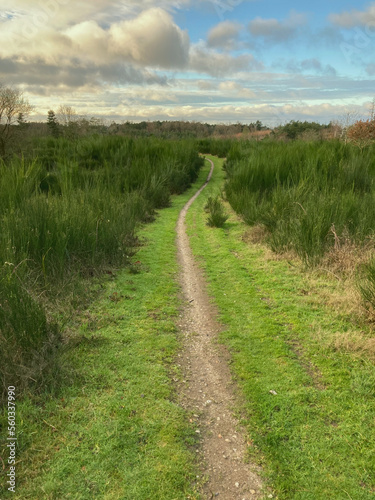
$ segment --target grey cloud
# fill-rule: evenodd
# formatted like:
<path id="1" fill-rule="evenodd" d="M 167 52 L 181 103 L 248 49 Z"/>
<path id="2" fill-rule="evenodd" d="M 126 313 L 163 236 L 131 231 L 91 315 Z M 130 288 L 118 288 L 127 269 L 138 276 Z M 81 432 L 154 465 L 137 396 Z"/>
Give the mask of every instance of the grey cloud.
<path id="1" fill-rule="evenodd" d="M 350 11 L 344 11 L 340 13 L 334 13 L 330 14 L 329 18 L 330 22 L 336 26 L 343 28 L 351 28 L 356 26 L 367 25 L 371 25 L 374 29 L 375 21 L 375 2 L 372 2 L 367 9 L 362 11 L 360 10 L 354 9 Z"/>
<path id="2" fill-rule="evenodd" d="M 299 29 L 307 23 L 307 19 L 305 15 L 293 11 L 287 19 L 280 21 L 276 19 L 272 18 L 265 19 L 260 17 L 256 18 L 249 23 L 248 28 L 253 37 L 259 37 L 269 41 L 278 42 L 286 41 L 292 39 L 299 31 Z"/>
<path id="3" fill-rule="evenodd" d="M 228 75 L 241 71 L 256 69 L 262 69 L 263 65 L 255 59 L 253 55 L 249 54 L 246 54 L 235 56 L 210 50 L 203 46 L 197 46 L 191 48 L 190 59 L 190 63 L 189 68 L 196 72 L 209 74 L 209 75 L 217 77 Z"/>
<path id="4" fill-rule="evenodd" d="M 295 73 L 306 72 L 312 72 L 318 74 L 329 76 L 336 76 L 337 72 L 331 65 L 325 65 L 321 63 L 318 59 L 314 58 L 303 60 L 299 62 L 297 61 L 290 61 L 286 64 L 286 68 L 291 71 Z"/>
<path id="5" fill-rule="evenodd" d="M 225 21 L 220 23 L 209 31 L 207 39 L 207 43 L 209 47 L 218 48 L 229 50 L 235 48 L 238 37 L 242 26 L 238 23 L 233 22 L 229 21 Z"/>
<path id="6" fill-rule="evenodd" d="M 311 34 L 309 41 L 310 45 L 316 46 L 319 45 L 326 47 L 328 45 L 335 45 L 339 46 L 339 44 L 343 42 L 343 37 L 341 33 L 334 27 L 330 26 L 327 26 Z"/>
<path id="7" fill-rule="evenodd" d="M 154 84 L 163 85 L 167 85 L 167 78 L 164 76 L 160 76 L 150 71 L 138 68 L 131 65 L 117 64 L 100 65 L 90 64 L 83 65 L 80 61 L 71 60 L 69 65 L 57 65 L 47 64 L 38 58 L 34 58 L 25 62 L 21 59 L 16 60 L 4 59 L 0 59 L 0 80 L 10 81 L 15 84 L 24 84 L 35 87 L 36 85 L 47 86 L 67 86 L 73 88 L 79 88 L 87 85 L 108 83 L 117 84 L 123 84 L 150 85 Z"/>
<path id="8" fill-rule="evenodd" d="M 197 82 L 197 86 L 199 90 L 207 91 L 210 90 L 215 90 L 217 87 L 217 83 L 216 83 L 211 80 L 200 80 L 198 81 Z"/>

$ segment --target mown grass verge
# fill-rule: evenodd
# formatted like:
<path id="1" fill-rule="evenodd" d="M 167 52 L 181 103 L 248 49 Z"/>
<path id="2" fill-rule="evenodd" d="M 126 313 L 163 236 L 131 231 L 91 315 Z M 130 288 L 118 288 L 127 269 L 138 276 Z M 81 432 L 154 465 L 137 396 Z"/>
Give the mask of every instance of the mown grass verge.
<path id="1" fill-rule="evenodd" d="M 176 403 L 171 379 L 179 376 L 173 361 L 180 346 L 174 320 L 179 308 L 178 296 L 175 227 L 179 210 L 206 178 L 209 169 L 205 168 L 192 188 L 182 196 L 174 197 L 171 206 L 161 211 L 155 222 L 144 227 L 138 236 L 146 241 L 137 254 L 135 263 L 107 283 L 99 299 L 83 314 L 78 331 L 72 332 L 69 344 L 73 348 L 67 350 L 61 364 L 63 368 L 59 390 L 54 394 L 47 393 L 19 400 L 17 408 L 17 426 L 18 446 L 16 495 L 8 492 L 4 489 L 7 466 L 2 472 L 0 498 L 31 499 L 37 498 L 86 500 L 94 498 L 140 500 L 199 499 L 196 489 L 195 452 L 190 451 L 196 440 L 196 436 L 183 411 Z M 1 455 L 6 463 L 7 456 L 5 438 L 6 421 L 4 413 L 1 418 Z"/>
<path id="2" fill-rule="evenodd" d="M 260 245 L 250 245 L 243 240 L 248 228 L 233 212 L 223 228 L 207 228 L 204 208 L 205 198 L 199 198 L 192 207 L 187 217 L 193 250 L 205 271 L 209 282 L 209 291 L 219 308 L 221 320 L 226 326 L 220 340 L 228 346 L 232 354 L 232 369 L 244 396 L 241 413 L 253 444 L 249 455 L 262 464 L 268 481 L 277 499 L 325 500 L 329 498 L 371 499 L 375 493 L 374 431 L 375 413 L 375 367 L 372 359 L 344 338 L 372 339 L 371 332 L 363 325 L 353 323 L 346 313 L 331 309 L 325 302 L 326 294 L 337 293 L 340 282 L 327 278 L 311 281 L 309 274 L 301 272 L 301 266 L 292 267 L 287 261 L 266 259 L 267 249 Z M 222 160 L 215 159 L 216 171 L 212 181 L 204 193 L 208 196 L 216 194 L 223 183 Z"/>

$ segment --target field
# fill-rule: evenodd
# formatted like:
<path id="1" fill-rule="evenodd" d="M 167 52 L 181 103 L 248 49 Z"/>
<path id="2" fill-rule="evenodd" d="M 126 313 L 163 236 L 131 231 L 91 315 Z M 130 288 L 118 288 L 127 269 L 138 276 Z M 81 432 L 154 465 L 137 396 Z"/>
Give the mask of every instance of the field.
<path id="1" fill-rule="evenodd" d="M 304 141 L 170 140 L 97 136 L 73 141 L 66 139 L 37 139 L 33 153 L 1 164 L 0 189 L 1 236 L 0 319 L 1 374 L 3 398 L 9 385 L 17 386 L 18 486 L 15 498 L 132 499 L 201 499 L 204 481 L 197 456 L 205 435 L 197 435 L 193 412 L 179 406 L 176 382 L 183 383 L 178 361 L 183 340 L 177 324 L 182 304 L 179 289 L 175 225 L 182 206 L 206 179 L 208 168 L 197 152 L 216 154 L 214 177 L 187 214 L 187 231 L 194 254 L 205 275 L 210 295 L 218 310 L 223 329 L 217 340 L 228 350 L 231 370 L 239 395 L 234 411 L 246 429 L 247 459 L 261 468 L 264 498 L 313 500 L 373 498 L 375 490 L 374 441 L 375 351 L 373 333 L 375 294 L 374 228 L 375 224 L 375 150 L 370 147 L 360 149 L 338 141 Z M 5 435 L 6 412 L 1 417 L 0 457 L 7 458 Z M 0 489 L 0 498 L 12 498 Z"/>

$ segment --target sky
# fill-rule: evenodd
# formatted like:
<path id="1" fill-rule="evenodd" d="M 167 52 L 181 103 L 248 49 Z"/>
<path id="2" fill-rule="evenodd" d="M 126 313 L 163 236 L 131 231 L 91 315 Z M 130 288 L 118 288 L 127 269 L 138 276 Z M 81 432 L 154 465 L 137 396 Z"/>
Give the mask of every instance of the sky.
<path id="1" fill-rule="evenodd" d="M 293 1 L 265 0 L 129 0 L 0 0 L 0 84 L 21 89 L 35 108 L 31 119 L 44 122 L 50 109 L 57 110 L 60 105 L 72 106 L 80 115 L 100 117 L 108 122 L 167 120 L 182 120 L 215 123 L 248 123 L 260 120 L 267 125 L 273 126 L 293 120 L 305 120 L 326 123 L 335 120 L 343 121 L 353 116 L 368 118 L 375 90 L 375 2 L 338 0 Z"/>

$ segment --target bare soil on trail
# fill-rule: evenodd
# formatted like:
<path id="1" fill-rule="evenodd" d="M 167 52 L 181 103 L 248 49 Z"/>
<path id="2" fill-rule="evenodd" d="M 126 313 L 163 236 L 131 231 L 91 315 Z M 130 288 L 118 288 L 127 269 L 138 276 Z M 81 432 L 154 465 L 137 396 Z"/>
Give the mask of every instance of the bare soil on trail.
<path id="1" fill-rule="evenodd" d="M 210 180 L 214 166 L 211 161 L 211 171 L 206 183 L 185 206 L 180 214 L 177 225 L 177 235 L 178 255 L 180 266 L 180 280 L 184 296 L 185 306 L 180 319 L 180 327 L 184 335 L 184 348 L 178 359 L 183 375 L 183 380 L 179 385 L 180 400 L 183 407 L 194 414 L 193 420 L 196 424 L 196 432 L 201 436 L 201 448 L 198 452 L 202 460 L 201 473 L 206 480 L 201 493 L 205 499 L 217 498 L 225 500 L 248 500 L 261 498 L 262 483 L 259 476 L 259 467 L 244 461 L 248 445 L 245 432 L 233 414 L 233 409 L 236 405 L 235 385 L 233 383 L 228 365 L 229 355 L 225 348 L 214 342 L 221 327 L 217 320 L 217 312 L 210 302 L 207 292 L 203 273 L 196 263 L 190 248 L 188 237 L 186 233 L 185 219 L 188 209 Z"/>

